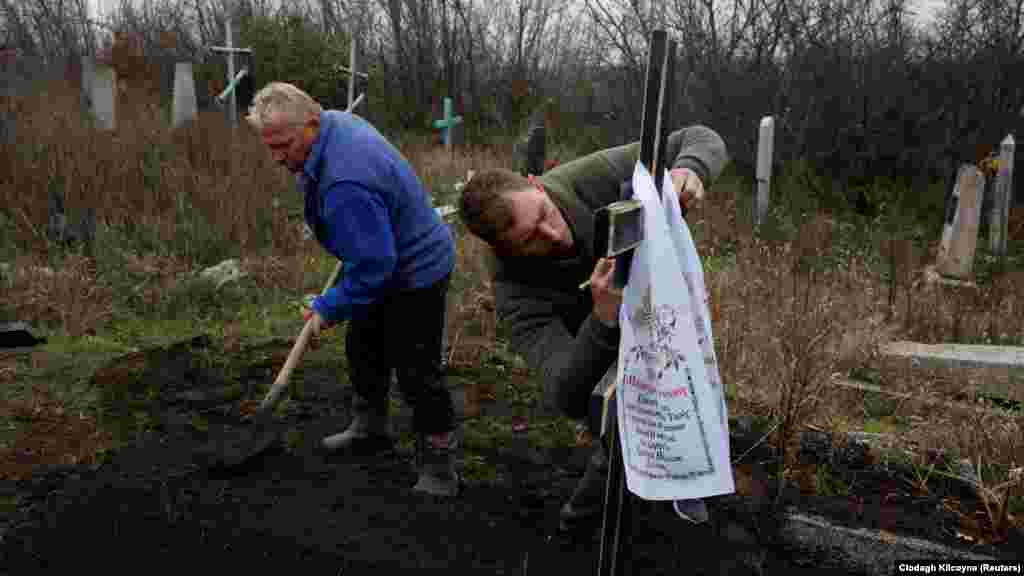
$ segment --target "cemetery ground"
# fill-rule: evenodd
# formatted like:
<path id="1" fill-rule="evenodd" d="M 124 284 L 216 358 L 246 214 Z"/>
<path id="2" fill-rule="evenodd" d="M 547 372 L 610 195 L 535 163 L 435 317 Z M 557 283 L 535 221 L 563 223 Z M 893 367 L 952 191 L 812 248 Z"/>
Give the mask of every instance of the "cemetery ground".
<path id="1" fill-rule="evenodd" d="M 205 118 L 174 136 L 152 128 L 109 135 L 81 134 L 57 118 L 18 144 L 32 148 L 3 167 L 20 194 L 4 197 L 0 321 L 25 320 L 47 341 L 31 348 L 0 351 L 0 568 L 18 574 L 152 561 L 168 566 L 220 565 L 265 571 L 296 563 L 335 573 L 366 573 L 369 569 L 544 573 L 590 566 L 597 552 L 592 535 L 559 536 L 556 515 L 582 471 L 586 439 L 567 421 L 541 409 L 539 384 L 511 352 L 496 318 L 481 245 L 453 220 L 459 250 L 449 313 L 449 379 L 463 423 L 465 494 L 450 503 L 414 495 L 409 410 L 394 397 L 399 450 L 387 459 L 344 461 L 320 453 L 319 440 L 347 425 L 348 385 L 340 326 L 305 355 L 276 417 L 288 426 L 280 445 L 235 474 L 215 474 L 194 457 L 212 432 L 244 426 L 243 418 L 264 395 L 301 327 L 301 297 L 319 290 L 333 265 L 302 232 L 301 200 L 243 131 L 234 137 L 206 127 L 217 118 Z M 634 569 L 657 574 L 844 570 L 830 559 L 788 549 L 778 534 L 783 510 L 823 516 L 836 524 L 931 540 L 964 551 L 1019 559 L 1024 523 L 1024 434 L 1019 371 L 921 368 L 881 354 L 882 344 L 899 340 L 1023 345 L 1024 235 L 1013 233 L 1004 261 L 979 252 L 972 282 L 951 285 L 927 280 L 940 232 L 937 223 L 896 206 L 870 221 L 808 198 L 802 173 L 775 179 L 778 200 L 760 230 L 751 230 L 750 183 L 728 172 L 689 219 L 706 269 L 722 380 L 727 385 L 737 495 L 712 499 L 712 525 L 693 528 L 660 506 L 638 503 L 633 538 Z M 463 149 L 452 156 L 413 138 L 400 143 L 440 206 L 455 200 L 454 185 L 468 169 L 511 165 L 506 146 Z M 64 246 L 46 239 L 47 193 L 63 184 L 72 221 L 90 203 L 101 217 L 92 247 Z M 218 281 L 198 273 L 229 258 L 238 258 L 237 273 Z"/>

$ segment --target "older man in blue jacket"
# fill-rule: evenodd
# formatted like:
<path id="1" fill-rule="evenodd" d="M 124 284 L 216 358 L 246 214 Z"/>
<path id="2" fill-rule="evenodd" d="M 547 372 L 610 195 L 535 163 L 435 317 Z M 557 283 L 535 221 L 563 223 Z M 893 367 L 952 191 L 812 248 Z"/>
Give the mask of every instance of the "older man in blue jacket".
<path id="1" fill-rule="evenodd" d="M 393 368 L 405 400 L 413 407 L 419 477 L 414 490 L 449 497 L 458 492 L 459 479 L 454 469 L 455 429 L 452 402 L 441 363 L 446 296 L 455 257 L 453 236 L 432 206 L 431 199 L 408 162 L 371 124 L 353 114 L 324 109 L 306 93 L 291 84 L 274 82 L 256 93 L 247 120 L 258 131 L 276 161 L 298 176 L 298 186 L 305 198 L 305 219 L 321 246 L 344 263 L 342 280 L 312 303 L 315 332 L 347 319 L 346 354 L 354 393 L 352 422 L 343 433 L 325 439 L 324 446 L 333 452 L 375 454 L 392 448 L 387 395 Z"/>

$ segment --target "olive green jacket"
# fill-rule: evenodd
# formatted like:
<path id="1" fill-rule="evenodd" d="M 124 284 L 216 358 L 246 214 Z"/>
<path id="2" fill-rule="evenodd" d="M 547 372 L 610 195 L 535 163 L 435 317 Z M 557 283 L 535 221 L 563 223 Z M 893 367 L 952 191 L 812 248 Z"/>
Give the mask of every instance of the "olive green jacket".
<path id="1" fill-rule="evenodd" d="M 587 414 L 590 392 L 617 358 L 619 329 L 606 326 L 592 316 L 593 302 L 589 290 L 579 290 L 579 284 L 589 279 L 597 260 L 593 253 L 594 210 L 620 199 L 621 184 L 632 177 L 640 145 L 635 143 L 596 152 L 562 165 L 543 174 L 538 180 L 561 211 L 572 232 L 577 256 L 561 260 L 513 259 L 496 259 L 493 264 L 497 316 L 509 329 L 512 350 L 524 358 L 529 367 L 542 377 L 546 405 L 556 405 L 570 418 L 582 418 Z M 729 161 L 725 145 L 719 134 L 704 126 L 691 126 L 672 133 L 668 141 L 668 157 L 673 159 L 672 168 L 691 168 L 708 189 Z"/>

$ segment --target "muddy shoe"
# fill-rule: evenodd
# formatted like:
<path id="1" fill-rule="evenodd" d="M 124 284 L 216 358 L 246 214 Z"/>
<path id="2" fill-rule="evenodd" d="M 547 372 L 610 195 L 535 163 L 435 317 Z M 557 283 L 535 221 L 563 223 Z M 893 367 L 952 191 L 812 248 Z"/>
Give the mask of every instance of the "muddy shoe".
<path id="1" fill-rule="evenodd" d="M 604 502 L 608 470 L 608 462 L 602 445 L 598 442 L 593 449 L 583 476 L 577 485 L 569 501 L 564 504 L 559 513 L 559 530 L 563 532 L 575 531 L 594 527 L 600 521 Z"/>
<path id="2" fill-rule="evenodd" d="M 449 432 L 444 434 L 421 436 L 417 442 L 417 461 L 419 473 L 418 483 L 413 487 L 413 491 L 444 497 L 452 497 L 458 494 L 460 486 L 460 479 L 455 470 L 454 458 L 458 443 L 455 432 Z"/>
<path id="3" fill-rule="evenodd" d="M 356 412 L 348 428 L 341 433 L 326 437 L 322 441 L 323 448 L 331 453 L 354 456 L 367 456 L 391 451 L 395 445 L 390 433 L 389 419 L 386 413 Z"/>

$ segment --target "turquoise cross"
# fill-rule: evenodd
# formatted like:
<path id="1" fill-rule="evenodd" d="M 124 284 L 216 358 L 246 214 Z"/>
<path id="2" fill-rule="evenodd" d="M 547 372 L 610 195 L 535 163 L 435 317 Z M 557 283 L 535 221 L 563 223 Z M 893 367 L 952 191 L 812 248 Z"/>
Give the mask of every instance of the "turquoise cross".
<path id="1" fill-rule="evenodd" d="M 443 130 L 443 141 L 446 147 L 450 150 L 451 146 L 451 129 L 462 122 L 462 116 L 452 116 L 452 99 L 446 96 L 443 101 L 444 115 L 444 119 L 433 121 L 433 127 L 438 128 Z"/>

